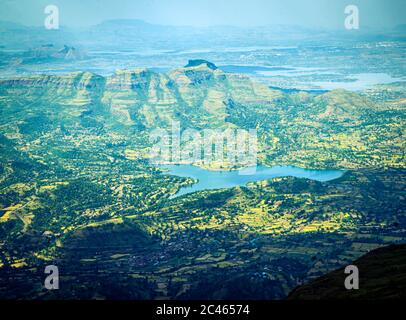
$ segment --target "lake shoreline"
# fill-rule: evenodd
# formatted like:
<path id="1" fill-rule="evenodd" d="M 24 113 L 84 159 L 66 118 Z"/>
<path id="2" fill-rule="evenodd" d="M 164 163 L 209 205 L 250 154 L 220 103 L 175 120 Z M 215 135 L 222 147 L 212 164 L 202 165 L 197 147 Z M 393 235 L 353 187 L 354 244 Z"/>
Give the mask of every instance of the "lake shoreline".
<path id="1" fill-rule="evenodd" d="M 289 177 L 304 178 L 321 182 L 331 181 L 342 177 L 347 170 L 324 170 L 305 169 L 292 166 L 276 166 L 270 167 L 261 165 L 253 168 L 249 171 L 239 170 L 229 171 L 225 170 L 221 171 L 212 171 L 191 165 L 162 165 L 158 167 L 164 170 L 162 174 L 165 174 L 192 179 L 196 182 L 191 185 L 181 187 L 176 194 L 172 195 L 170 199 L 176 198 L 180 196 L 199 191 L 225 189 L 241 186 L 245 186 L 249 183 L 262 181 L 280 177 Z"/>

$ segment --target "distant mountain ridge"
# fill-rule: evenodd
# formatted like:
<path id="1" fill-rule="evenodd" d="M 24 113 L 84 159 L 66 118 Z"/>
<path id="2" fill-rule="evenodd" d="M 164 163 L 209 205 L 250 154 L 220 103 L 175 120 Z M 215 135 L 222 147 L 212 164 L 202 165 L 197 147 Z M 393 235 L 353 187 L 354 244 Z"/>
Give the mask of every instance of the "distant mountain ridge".
<path id="1" fill-rule="evenodd" d="M 141 46 L 177 49 L 187 43 L 189 47 L 226 46 L 244 45 L 249 46 L 267 46 L 276 41 L 280 44 L 290 45 L 298 41 L 312 43 L 316 40 L 322 40 L 326 42 L 364 40 L 372 41 L 397 40 L 404 40 L 402 29 L 382 30 L 377 30 L 365 28 L 354 34 L 341 29 L 335 30 L 330 30 L 290 25 L 271 25 L 251 27 L 225 26 L 194 27 L 190 26 L 162 25 L 150 23 L 140 20 L 125 19 L 123 20 L 118 19 L 104 21 L 96 25 L 84 27 L 69 27 L 63 26 L 51 33 L 42 26 L 25 26 L 20 24 L 8 22 L 0 22 L 0 40 L 6 46 L 18 47 L 25 46 L 37 46 L 41 43 L 47 42 L 72 43 L 76 46 L 88 46 L 92 48 L 117 48 L 117 46 L 134 47 Z"/>
<path id="2" fill-rule="evenodd" d="M 38 61 L 47 60 L 78 60 L 83 59 L 86 55 L 80 50 L 72 46 L 65 45 L 61 48 L 57 47 L 52 44 L 47 44 L 49 45 L 44 45 L 40 47 L 34 48 L 27 51 L 23 54 L 23 58 L 24 62 L 33 63 L 38 63 Z"/>

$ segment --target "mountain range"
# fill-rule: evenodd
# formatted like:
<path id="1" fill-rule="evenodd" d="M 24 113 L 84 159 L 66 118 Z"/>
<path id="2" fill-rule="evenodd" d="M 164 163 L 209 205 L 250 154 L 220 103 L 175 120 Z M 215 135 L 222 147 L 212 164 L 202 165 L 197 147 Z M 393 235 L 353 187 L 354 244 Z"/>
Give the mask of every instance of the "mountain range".
<path id="1" fill-rule="evenodd" d="M 188 62 L 185 66 L 161 73 L 144 68 L 118 70 L 108 77 L 88 72 L 22 76 L 0 80 L 0 196 L 0 297 L 10 299 L 97 299 L 283 299 L 294 288 L 351 262 L 370 250 L 393 243 L 401 243 L 405 238 L 405 165 L 404 160 L 405 100 L 403 83 L 392 84 L 375 91 L 363 93 L 335 90 L 324 93 L 288 92 L 270 88 L 246 75 L 225 73 L 211 62 L 200 59 Z M 293 165 L 305 168 L 330 168 L 347 170 L 340 179 L 325 182 L 289 177 L 271 179 L 233 188 L 202 191 L 171 199 L 178 190 L 193 183 L 192 179 L 169 175 L 149 161 L 149 133 L 156 128 L 170 128 L 173 121 L 179 122 L 182 129 L 256 129 L 258 133 L 258 163 L 268 165 Z M 42 286 L 45 266 L 51 263 L 61 267 L 61 290 L 47 292 Z"/>

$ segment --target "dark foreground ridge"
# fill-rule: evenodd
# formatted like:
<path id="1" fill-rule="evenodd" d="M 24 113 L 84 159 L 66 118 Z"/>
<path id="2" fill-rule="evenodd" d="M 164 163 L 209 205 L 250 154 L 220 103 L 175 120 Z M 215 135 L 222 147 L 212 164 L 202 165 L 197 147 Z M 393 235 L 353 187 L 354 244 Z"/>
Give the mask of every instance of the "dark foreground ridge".
<path id="1" fill-rule="evenodd" d="M 356 260 L 353 264 L 359 268 L 359 290 L 347 290 L 344 286 L 344 280 L 347 275 L 344 272 L 344 268 L 334 271 L 311 282 L 309 284 L 297 287 L 288 297 L 288 300 L 343 299 L 360 299 L 364 300 L 387 299 L 404 299 L 406 296 L 406 245 L 392 245 L 387 247 L 376 249 Z"/>

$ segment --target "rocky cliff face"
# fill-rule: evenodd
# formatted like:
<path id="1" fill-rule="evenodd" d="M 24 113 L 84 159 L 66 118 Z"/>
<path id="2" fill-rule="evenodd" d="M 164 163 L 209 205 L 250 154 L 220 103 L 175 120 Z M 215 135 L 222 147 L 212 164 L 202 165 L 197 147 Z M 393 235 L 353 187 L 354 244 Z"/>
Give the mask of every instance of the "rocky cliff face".
<path id="1" fill-rule="evenodd" d="M 87 124 L 96 122 L 113 130 L 119 129 L 128 137 L 135 133 L 144 133 L 151 129 L 170 127 L 174 121 L 179 122 L 182 128 L 204 129 L 213 128 L 221 129 L 230 128 L 257 129 L 260 150 L 259 161 L 269 164 L 291 164 L 304 167 L 323 168 L 330 167 L 353 168 L 374 166 L 383 163 L 393 167 L 400 167 L 404 165 L 402 153 L 404 142 L 399 134 L 405 124 L 403 120 L 404 109 L 393 104 L 377 103 L 360 94 L 337 90 L 320 95 L 304 93 L 284 93 L 257 82 L 245 75 L 224 73 L 213 64 L 203 60 L 193 60 L 186 66 L 164 73 L 157 73 L 144 68 L 116 71 L 113 75 L 106 77 L 87 72 L 79 72 L 60 75 L 41 75 L 0 81 L 0 98 L 3 105 L 2 113 L 5 125 L 13 132 L 16 122 L 24 121 L 33 113 L 45 115 L 51 123 L 67 122 L 73 125 L 82 125 L 84 117 Z M 393 150 L 389 155 L 386 150 Z"/>
<path id="2" fill-rule="evenodd" d="M 22 90 L 24 95 L 29 95 L 38 90 L 44 90 L 42 98 L 50 100 L 77 95 L 86 98 L 82 103 L 87 103 L 95 97 L 99 97 L 100 101 L 106 109 L 111 111 L 112 116 L 127 113 L 124 123 L 130 124 L 142 118 L 146 127 L 153 127 L 174 120 L 188 121 L 194 124 L 221 126 L 225 122 L 226 114 L 226 102 L 231 99 L 241 102 L 252 102 L 271 101 L 281 95 L 278 91 L 272 90 L 241 75 L 229 75 L 218 69 L 211 67 L 207 62 L 177 69 L 166 74 L 158 73 L 142 68 L 130 70 L 119 70 L 111 76 L 105 77 L 87 72 L 70 73 L 63 75 L 44 75 L 1 81 L 0 87 L 7 90 Z M 118 121 L 123 121 L 124 117 L 117 117 Z"/>
<path id="3" fill-rule="evenodd" d="M 168 125 L 170 121 L 179 121 L 187 125 L 191 125 L 195 127 L 210 126 L 220 127 L 224 125 L 227 117 L 226 104 L 230 99 L 245 102 L 259 102 L 264 100 L 271 101 L 281 95 L 278 91 L 272 90 L 263 85 L 254 82 L 246 76 L 238 75 L 230 75 L 206 63 L 197 63 L 183 68 L 179 68 L 165 74 L 153 72 L 147 69 L 121 70 L 106 79 L 106 86 L 102 101 L 109 107 L 113 114 L 128 115 L 120 118 L 129 124 L 141 119 L 146 128 L 155 127 L 159 125 Z"/>

